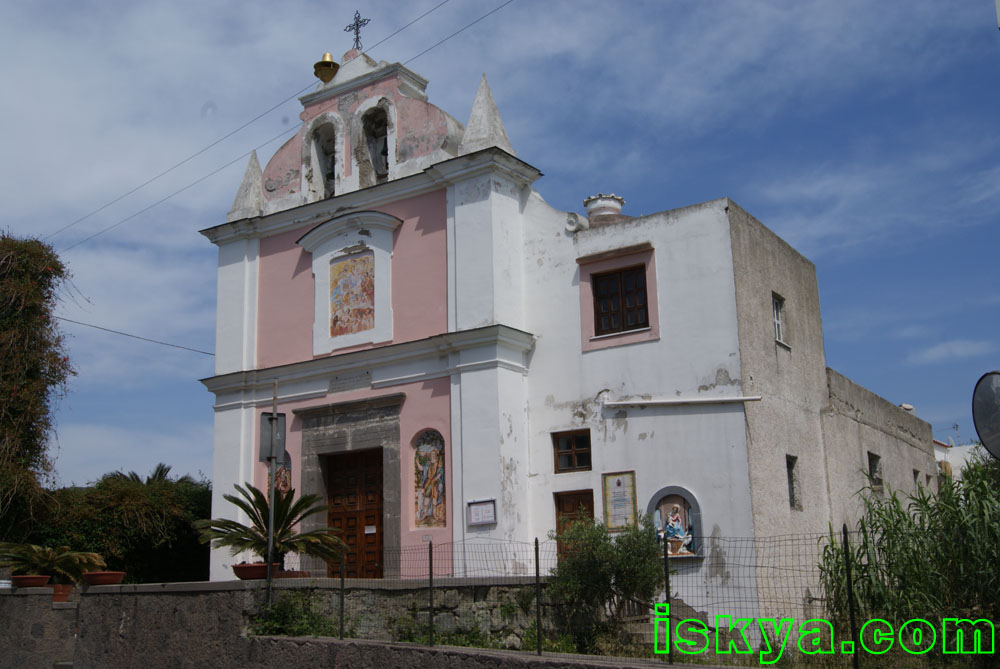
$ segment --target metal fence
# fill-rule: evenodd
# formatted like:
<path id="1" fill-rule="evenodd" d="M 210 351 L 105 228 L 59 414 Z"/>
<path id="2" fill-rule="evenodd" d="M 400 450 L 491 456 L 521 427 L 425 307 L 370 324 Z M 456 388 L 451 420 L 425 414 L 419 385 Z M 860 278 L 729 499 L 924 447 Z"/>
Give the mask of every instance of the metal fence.
<path id="1" fill-rule="evenodd" d="M 475 541 L 382 549 L 383 571 L 382 578 L 348 578 L 348 555 L 343 564 L 306 577 L 274 579 L 274 604 L 269 611 L 262 606 L 255 631 L 266 634 L 273 630 L 260 622 L 305 619 L 313 622 L 297 633 L 401 642 L 513 649 L 537 653 L 574 650 L 566 644 L 566 628 L 557 605 L 546 592 L 547 579 L 560 561 L 556 541 L 527 542 Z M 813 534 L 758 538 L 701 537 L 695 539 L 696 554 L 666 558 L 668 600 L 663 590 L 650 602 L 631 601 L 626 608 L 628 647 L 606 652 L 671 661 L 756 666 L 774 658 L 786 619 L 792 627 L 786 638 L 783 663 L 795 666 L 888 666 L 883 658 L 842 643 L 858 645 L 862 611 L 853 622 L 827 605 L 820 566 L 829 542 L 857 541 L 845 533 L 844 537 Z M 815 619 L 829 620 L 833 653 L 810 654 L 801 650 L 799 623 Z M 684 645 L 685 630 L 688 643 L 704 639 L 706 648 L 698 653 L 681 652 L 683 648 L 698 650 L 699 646 Z M 669 601 L 669 618 L 654 606 Z M 673 643 L 664 643 L 667 628 L 675 635 Z M 263 605 L 264 587 L 255 592 Z M 741 632 L 739 620 L 752 621 Z M 835 587 L 851 589 L 850 581 Z"/>

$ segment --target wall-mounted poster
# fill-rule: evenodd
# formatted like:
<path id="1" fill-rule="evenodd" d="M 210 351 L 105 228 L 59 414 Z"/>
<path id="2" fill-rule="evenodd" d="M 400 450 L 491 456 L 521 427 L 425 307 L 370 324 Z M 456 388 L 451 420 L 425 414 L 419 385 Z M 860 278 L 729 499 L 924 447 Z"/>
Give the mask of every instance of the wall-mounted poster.
<path id="1" fill-rule="evenodd" d="M 415 522 L 417 527 L 446 527 L 444 440 L 441 434 L 435 430 L 424 430 L 414 442 L 415 504 Z"/>
<path id="2" fill-rule="evenodd" d="M 671 557 L 697 554 L 693 535 L 694 529 L 691 519 L 690 504 L 680 495 L 667 495 L 660 500 L 654 511 L 654 521 L 660 535 L 666 539 Z"/>
<path id="3" fill-rule="evenodd" d="M 496 524 L 496 502 L 494 498 L 487 500 L 481 500 L 471 501 L 467 503 L 467 523 L 469 526 L 492 525 Z"/>
<path id="4" fill-rule="evenodd" d="M 330 265 L 330 337 L 360 332 L 374 328 L 374 259 L 371 252 L 335 260 Z"/>
<path id="5" fill-rule="evenodd" d="M 605 523 L 610 530 L 619 530 L 630 524 L 634 524 L 636 520 L 635 471 L 630 471 L 607 473 L 602 474 L 602 480 Z"/>

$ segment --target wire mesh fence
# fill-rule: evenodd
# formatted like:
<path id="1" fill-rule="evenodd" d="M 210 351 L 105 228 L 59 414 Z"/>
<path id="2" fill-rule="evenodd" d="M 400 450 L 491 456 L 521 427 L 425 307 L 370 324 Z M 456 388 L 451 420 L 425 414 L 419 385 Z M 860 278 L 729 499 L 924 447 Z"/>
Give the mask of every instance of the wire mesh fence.
<path id="1" fill-rule="evenodd" d="M 383 548 L 374 562 L 360 552 L 345 555 L 342 564 L 311 566 L 309 575 L 275 579 L 273 607 L 264 607 L 264 588 L 254 591 L 261 608 L 255 623 L 257 633 L 295 633 L 434 645 L 454 645 L 531 651 L 575 651 L 560 604 L 547 594 L 548 584 L 561 559 L 556 541 L 525 543 L 497 541 L 464 542 Z M 831 542 L 839 543 L 840 537 L 812 534 L 759 538 L 697 537 L 693 555 L 667 557 L 669 600 L 664 587 L 649 601 L 628 601 L 618 632 L 629 640 L 599 652 L 677 661 L 757 666 L 782 647 L 786 661 L 794 665 L 850 666 L 856 657 L 842 642 L 860 640 L 859 626 L 872 611 L 857 610 L 858 621 L 851 626 L 842 605 L 845 585 L 839 562 L 845 553 L 831 554 Z M 826 646 L 828 641 L 812 639 L 803 647 L 804 621 L 828 620 L 830 653 L 805 652 Z M 877 654 L 862 655 L 862 666 L 879 666 Z M 669 620 L 654 606 L 669 601 Z"/>

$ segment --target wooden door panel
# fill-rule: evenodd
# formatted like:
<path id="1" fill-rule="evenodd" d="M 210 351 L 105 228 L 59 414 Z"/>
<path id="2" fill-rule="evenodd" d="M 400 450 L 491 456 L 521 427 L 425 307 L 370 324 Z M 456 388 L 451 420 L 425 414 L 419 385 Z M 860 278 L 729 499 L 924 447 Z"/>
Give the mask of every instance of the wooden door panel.
<path id="1" fill-rule="evenodd" d="M 593 491 L 589 490 L 555 493 L 556 523 L 556 535 L 561 535 L 569 524 L 576 520 L 593 519 L 594 513 Z M 562 542 L 557 539 L 557 552 L 560 557 L 565 554 L 565 548 Z"/>
<path id="2" fill-rule="evenodd" d="M 328 456 L 328 497 L 330 504 L 328 515 L 328 525 L 341 530 L 341 537 L 348 547 L 345 563 L 345 577 L 360 578 L 381 578 L 383 574 L 383 544 L 382 453 L 381 448 Z M 339 566 L 329 565 L 328 576 L 339 576 Z"/>

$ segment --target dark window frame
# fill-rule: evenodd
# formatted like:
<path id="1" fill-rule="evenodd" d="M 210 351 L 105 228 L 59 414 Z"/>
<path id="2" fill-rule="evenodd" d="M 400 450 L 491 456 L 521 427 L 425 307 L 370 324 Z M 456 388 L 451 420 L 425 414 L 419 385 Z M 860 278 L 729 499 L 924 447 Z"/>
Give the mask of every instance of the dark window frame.
<path id="1" fill-rule="evenodd" d="M 786 301 L 784 297 L 772 291 L 772 311 L 775 333 L 774 337 L 777 342 L 788 345 L 787 327 L 785 305 Z"/>
<path id="2" fill-rule="evenodd" d="M 592 470 L 592 449 L 589 429 L 552 433 L 554 468 L 554 473 L 566 473 Z M 560 450 L 560 439 L 571 439 L 569 450 Z M 572 464 L 566 467 L 560 466 L 560 456 L 568 456 Z M 585 456 L 586 464 L 580 464 L 581 456 Z M 579 443 L 585 438 L 585 447 Z"/>
<path id="3" fill-rule="evenodd" d="M 646 265 L 640 264 L 621 268 L 606 272 L 592 274 L 590 278 L 593 295 L 594 317 L 594 335 L 598 336 L 622 333 L 649 328 L 648 288 L 646 284 Z M 602 323 L 602 318 L 610 319 L 606 328 Z M 629 289 L 629 282 L 633 285 L 635 289 Z"/>

